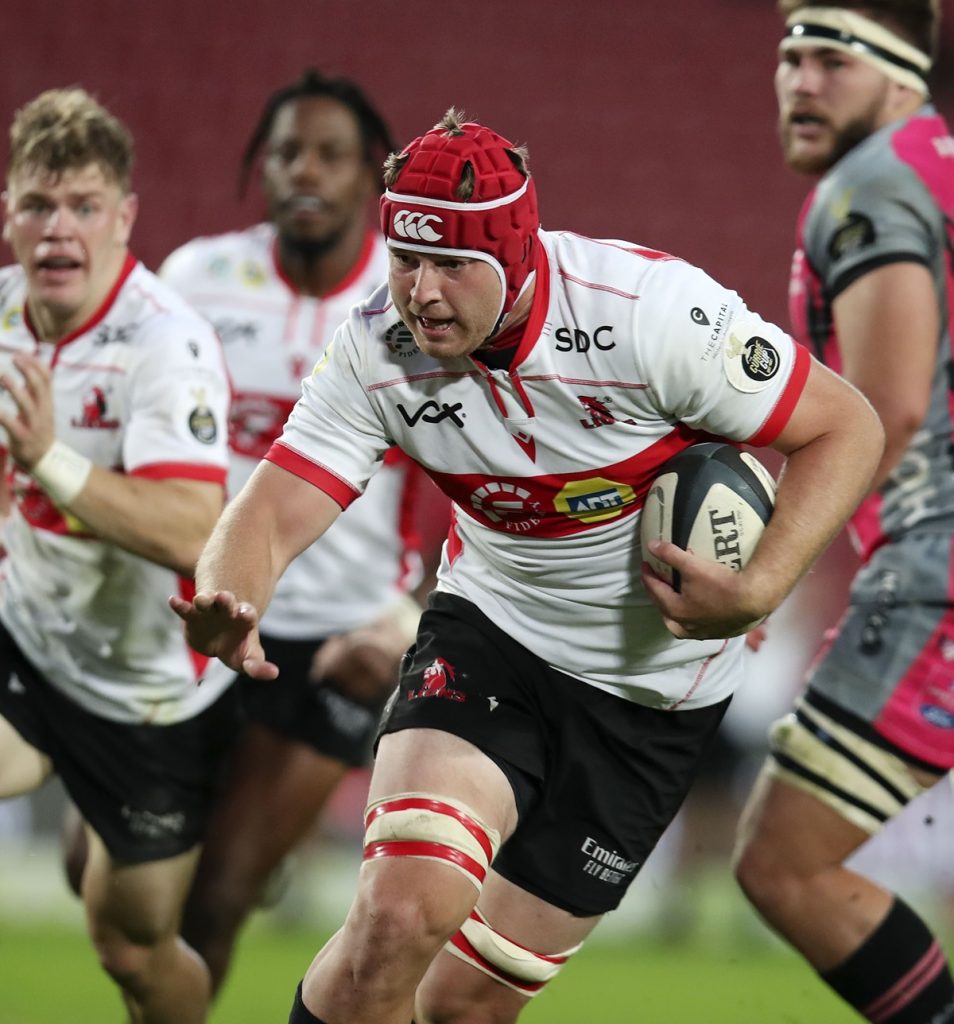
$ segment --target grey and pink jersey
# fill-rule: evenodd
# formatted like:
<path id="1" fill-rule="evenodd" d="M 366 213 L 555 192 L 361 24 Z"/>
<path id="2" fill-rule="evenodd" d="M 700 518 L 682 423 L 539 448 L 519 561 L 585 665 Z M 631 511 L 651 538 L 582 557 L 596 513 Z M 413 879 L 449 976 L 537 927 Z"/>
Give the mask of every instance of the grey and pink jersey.
<path id="1" fill-rule="evenodd" d="M 806 201 L 800 217 L 790 285 L 790 309 L 794 335 L 835 371 L 841 370 L 841 359 L 831 307 L 836 297 L 861 276 L 885 264 L 913 261 L 925 265 L 932 274 L 941 321 L 930 406 L 923 422 L 889 479 L 859 507 L 850 524 L 856 545 L 864 560 L 883 544 L 913 532 L 954 532 L 954 377 L 952 373 L 952 320 L 954 222 L 954 139 L 942 118 L 928 105 L 914 116 L 885 126 L 851 150 L 823 177 Z"/>

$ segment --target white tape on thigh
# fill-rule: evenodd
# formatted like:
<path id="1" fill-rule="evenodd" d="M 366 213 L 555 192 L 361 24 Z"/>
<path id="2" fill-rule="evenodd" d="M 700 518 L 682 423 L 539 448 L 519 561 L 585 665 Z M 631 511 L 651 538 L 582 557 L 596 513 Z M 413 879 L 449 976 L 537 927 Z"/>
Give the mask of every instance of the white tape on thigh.
<path id="1" fill-rule="evenodd" d="M 468 806 L 451 799 L 416 792 L 397 794 L 370 804 L 365 812 L 365 842 L 363 860 L 371 860 L 386 857 L 411 857 L 435 860 L 448 864 L 465 875 L 479 891 L 500 843 L 499 833 L 482 822 Z"/>
<path id="2" fill-rule="evenodd" d="M 858 735 L 815 708 L 802 702 L 797 709 L 821 732 L 870 769 L 866 771 L 845 754 L 816 735 L 792 713 L 774 723 L 770 732 L 770 747 L 775 757 L 769 763 L 770 774 L 813 795 L 854 825 L 872 834 L 904 807 L 906 802 L 924 791 L 906 763 L 895 755 Z M 796 768 L 802 768 L 809 777 L 800 773 Z"/>
<path id="3" fill-rule="evenodd" d="M 529 997 L 536 995 L 560 970 L 571 955 L 581 948 L 581 943 L 560 954 L 540 954 L 514 942 L 492 928 L 476 908 L 458 932 L 444 945 L 446 951 L 502 984 Z"/>

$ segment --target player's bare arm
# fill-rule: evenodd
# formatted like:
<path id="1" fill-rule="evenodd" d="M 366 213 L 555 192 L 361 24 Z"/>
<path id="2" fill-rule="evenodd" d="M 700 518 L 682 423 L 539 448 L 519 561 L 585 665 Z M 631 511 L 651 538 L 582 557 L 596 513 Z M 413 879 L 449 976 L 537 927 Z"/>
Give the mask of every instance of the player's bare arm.
<path id="1" fill-rule="evenodd" d="M 677 637 L 699 639 L 740 635 L 777 608 L 789 591 L 835 536 L 868 489 L 883 449 L 883 431 L 877 415 L 862 394 L 815 361 L 795 412 L 772 446 L 788 457 L 779 484 L 775 509 L 750 563 L 739 573 L 662 542 L 653 545 L 652 553 L 678 571 L 682 580 L 679 593 L 644 569 L 643 582 L 662 611 L 668 629 Z"/>
<path id="2" fill-rule="evenodd" d="M 923 264 L 912 262 L 897 262 L 872 270 L 848 286 L 833 302 L 833 312 L 842 360 L 842 375 L 866 395 L 884 424 L 887 442 L 872 483 L 873 488 L 880 486 L 896 466 L 925 418 L 929 405 L 940 331 L 938 307 L 931 274 Z"/>
<path id="3" fill-rule="evenodd" d="M 191 578 L 195 563 L 225 502 L 223 488 L 217 483 L 180 479 L 151 480 L 124 475 L 94 464 L 77 453 L 56 444 L 50 368 L 31 356 L 17 355 L 13 361 L 22 376 L 20 382 L 8 375 L 0 377 L 0 383 L 16 404 L 17 414 L 0 412 L 0 425 L 7 433 L 10 458 L 44 484 L 42 460 L 56 461 L 55 475 L 67 474 L 65 490 L 50 495 L 100 538 Z"/>
<path id="4" fill-rule="evenodd" d="M 277 580 L 292 560 L 328 529 L 340 513 L 341 507 L 316 486 L 264 460 L 219 520 L 196 566 L 197 593 L 191 603 L 173 596 L 169 604 L 185 623 L 187 640 L 195 650 L 221 659 L 229 666 L 259 678 L 272 678 L 274 666 L 263 670 L 269 674 L 261 675 L 263 658 L 258 638 L 258 621 L 267 606 Z"/>

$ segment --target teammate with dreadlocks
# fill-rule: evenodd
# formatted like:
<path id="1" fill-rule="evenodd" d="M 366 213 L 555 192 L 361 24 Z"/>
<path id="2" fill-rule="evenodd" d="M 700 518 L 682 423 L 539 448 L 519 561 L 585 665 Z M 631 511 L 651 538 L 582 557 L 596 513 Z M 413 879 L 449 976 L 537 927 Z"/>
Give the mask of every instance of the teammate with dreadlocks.
<path id="1" fill-rule="evenodd" d="M 413 531 L 416 502 L 435 492 L 411 460 L 394 452 L 363 499 L 340 520 L 332 534 L 299 557 L 284 574 L 263 629 L 282 672 L 275 682 L 238 677 L 247 718 L 210 830 L 182 928 L 209 965 L 216 989 L 225 977 L 236 935 L 276 868 L 300 840 L 347 769 L 365 763 L 381 704 L 396 682 L 398 659 L 413 638 L 420 609 L 409 593 L 421 580 L 421 561 Z M 271 445 L 300 393 L 301 379 L 321 357 L 338 323 L 387 276 L 385 240 L 369 226 L 369 202 L 379 194 L 381 161 L 393 146 L 386 124 L 356 84 L 311 70 L 270 98 L 248 144 L 241 167 L 240 189 L 244 190 L 263 150 L 262 181 L 270 221 L 249 229 L 190 242 L 168 257 L 161 276 L 212 322 L 223 341 L 234 388 L 230 435 L 230 493 L 236 494 Z M 218 671 L 235 674 L 219 662 Z"/>

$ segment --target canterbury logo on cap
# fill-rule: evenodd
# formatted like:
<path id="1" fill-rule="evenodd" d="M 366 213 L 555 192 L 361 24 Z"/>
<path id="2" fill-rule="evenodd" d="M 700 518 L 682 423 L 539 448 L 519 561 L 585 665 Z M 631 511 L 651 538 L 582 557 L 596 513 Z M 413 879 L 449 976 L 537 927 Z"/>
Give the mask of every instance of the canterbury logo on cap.
<path id="1" fill-rule="evenodd" d="M 442 219 L 439 215 L 418 212 L 402 209 L 395 213 L 393 223 L 394 231 L 399 235 L 406 238 L 429 242 L 435 242 L 440 240 L 444 237 L 430 225 L 433 223 L 441 225 Z"/>

